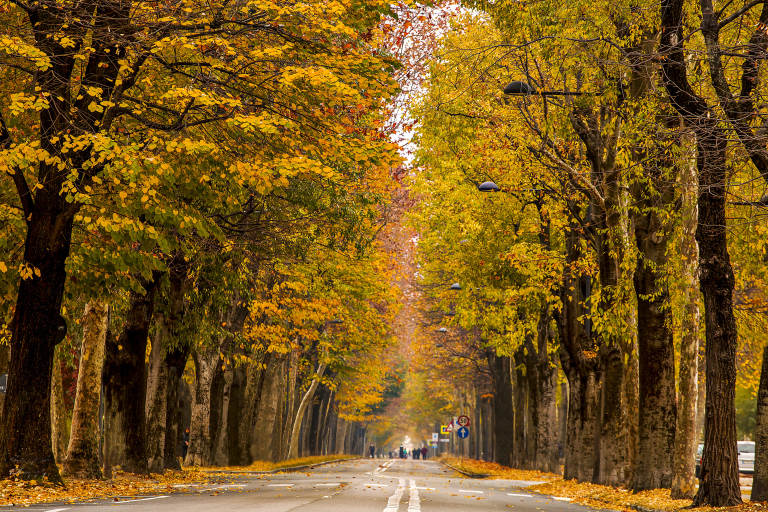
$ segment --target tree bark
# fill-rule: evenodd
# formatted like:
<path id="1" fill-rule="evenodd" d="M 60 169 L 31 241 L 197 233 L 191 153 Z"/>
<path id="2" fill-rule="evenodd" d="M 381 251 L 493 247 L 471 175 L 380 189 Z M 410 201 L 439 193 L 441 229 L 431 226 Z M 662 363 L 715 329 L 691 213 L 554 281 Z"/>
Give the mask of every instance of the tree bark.
<path id="1" fill-rule="evenodd" d="M 514 451 L 515 411 L 513 407 L 513 393 L 511 380 L 510 357 L 497 355 L 491 348 L 487 352 L 487 358 L 492 380 L 493 392 L 493 430 L 495 443 L 494 448 L 494 461 L 503 465 L 511 466 Z"/>
<path id="2" fill-rule="evenodd" d="M 192 406 L 192 416 L 190 428 L 189 446 L 185 460 L 185 466 L 209 466 L 211 462 L 212 442 L 210 429 L 211 411 L 211 387 L 215 371 L 220 362 L 219 347 L 212 350 L 197 350 L 193 352 L 196 373 L 195 388 Z"/>
<path id="3" fill-rule="evenodd" d="M 51 399 L 51 381 L 54 359 L 54 349 L 65 337 L 67 330 L 66 322 L 60 314 L 66 276 L 65 265 L 69 253 L 73 221 L 76 208 L 66 202 L 58 192 L 57 183 L 45 181 L 47 187 L 36 194 L 34 210 L 30 212 L 25 241 L 24 262 L 40 273 L 20 281 L 14 314 L 11 324 L 11 356 L 0 438 L 0 478 L 12 474 L 23 479 L 45 479 L 58 484 L 62 483 L 50 443 L 40 441 L 51 439 L 50 407 Z M 42 114 L 42 130 L 57 131 L 49 116 Z M 46 139 L 43 148 L 56 152 Z M 59 184 L 64 176 L 50 177 Z M 48 172 L 42 172 L 41 176 L 49 176 Z"/>
<path id="4" fill-rule="evenodd" d="M 526 441 L 527 437 L 526 426 L 526 422 L 527 408 L 526 399 L 528 383 L 525 373 L 523 361 L 523 348 L 521 347 L 515 353 L 511 361 L 514 365 L 512 372 L 514 420 L 514 429 L 513 433 L 514 439 L 514 448 L 512 456 L 512 467 L 522 469 L 527 468 L 527 453 L 528 447 Z"/>
<path id="5" fill-rule="evenodd" d="M 754 472 L 751 497 L 751 501 L 768 501 L 768 345 L 766 345 L 763 352 L 763 358 L 757 400 L 756 415 L 755 438 L 755 455 Z"/>
<path id="6" fill-rule="evenodd" d="M 269 369 L 271 360 L 271 354 L 266 354 L 262 363 L 253 362 L 247 366 L 246 375 L 245 389 L 243 393 L 243 403 L 241 408 L 240 421 L 238 433 L 240 465 L 248 465 L 254 460 L 250 450 L 255 428 L 256 417 L 256 413 L 261 395 L 264 377 L 264 372 L 262 365 Z"/>
<path id="7" fill-rule="evenodd" d="M 228 438 L 230 430 L 229 425 L 232 385 L 234 378 L 234 370 L 230 364 L 221 373 L 222 381 L 220 403 L 218 415 L 219 420 L 216 428 L 213 433 L 214 437 L 213 448 L 213 464 L 220 466 L 226 466 L 229 462 L 229 440 Z"/>
<path id="8" fill-rule="evenodd" d="M 190 345 L 187 341 L 182 341 L 181 345 L 167 352 L 165 359 L 165 365 L 167 372 L 166 424 L 164 439 L 164 447 L 165 469 L 181 470 L 181 456 L 180 447 L 183 441 L 184 431 L 182 420 L 184 416 L 183 405 L 189 401 L 182 402 L 182 389 L 185 397 L 189 395 L 188 386 L 182 379 L 189 355 L 191 350 Z"/>
<path id="9" fill-rule="evenodd" d="M 680 175 L 682 202 L 682 230 L 680 243 L 682 259 L 683 288 L 685 295 L 685 309 L 681 324 L 679 375 L 679 396 L 673 464 L 673 476 L 671 488 L 671 497 L 677 499 L 692 499 L 696 491 L 695 460 L 699 435 L 697 419 L 699 350 L 699 329 L 700 319 L 698 302 L 699 298 L 696 286 L 698 278 L 698 250 L 695 235 L 698 214 L 696 205 L 697 193 L 695 162 L 690 162 L 682 166 Z"/>
<path id="10" fill-rule="evenodd" d="M 147 399 L 145 409 L 147 424 L 146 428 L 148 471 L 152 473 L 160 473 L 164 470 L 165 464 L 164 450 L 165 444 L 168 389 L 168 372 L 165 362 L 164 347 L 167 335 L 163 326 L 163 320 L 158 317 L 157 327 L 151 348 L 147 384 Z"/>
<path id="11" fill-rule="evenodd" d="M 63 475 L 79 478 L 102 478 L 99 456 L 99 409 L 106 340 L 109 316 L 109 305 L 99 300 L 91 300 L 86 304 L 83 322 L 83 333 L 76 392 L 68 450 L 63 466 Z"/>
<path id="12" fill-rule="evenodd" d="M 251 452 L 254 460 L 271 461 L 275 460 L 274 441 L 276 430 L 276 425 L 279 420 L 279 414 L 278 407 L 280 399 L 280 395 L 283 391 L 281 384 L 282 377 L 281 372 L 283 361 L 273 358 L 265 371 L 264 382 L 261 388 L 261 393 L 256 412 L 256 417 L 259 426 L 260 434 L 253 437 L 251 444 Z"/>
<path id="13" fill-rule="evenodd" d="M 642 326 L 638 331 L 639 385 L 639 436 L 638 457 L 635 463 L 632 487 L 635 492 L 650 489 L 670 487 L 672 482 L 672 463 L 674 450 L 676 419 L 676 404 L 674 342 L 669 311 L 669 290 L 663 273 L 667 270 L 668 229 L 658 213 L 659 206 L 670 205 L 674 196 L 670 187 L 665 191 L 646 190 L 636 196 L 649 199 L 638 205 L 642 211 L 635 216 L 635 233 L 637 246 L 640 252 L 634 277 L 634 285 L 637 298 L 638 325 Z M 660 204 L 652 204 L 657 193 L 661 193 Z"/>
<path id="14" fill-rule="evenodd" d="M 147 473 L 146 416 L 145 412 L 146 396 L 146 368 L 145 359 L 149 328 L 154 313 L 155 297 L 160 275 L 155 273 L 153 280 L 143 284 L 145 293 L 131 292 L 130 305 L 126 315 L 124 329 L 117 340 L 111 339 L 107 340 L 104 374 L 105 394 L 105 413 L 104 458 L 105 474 L 110 475 L 112 466 L 120 466 L 124 471 L 138 473 Z"/>
<path id="15" fill-rule="evenodd" d="M 290 459 L 298 457 L 301 428 L 306 411 L 313 397 L 318 384 L 324 373 L 326 368 L 326 363 L 320 363 L 309 387 L 304 394 L 297 410 L 293 423 L 287 458 Z"/>
<path id="16" fill-rule="evenodd" d="M 64 399 L 64 395 L 61 368 L 61 362 L 58 357 L 58 350 L 55 351 L 57 355 L 54 360 L 54 367 L 51 382 L 51 405 L 50 409 L 51 419 L 51 440 L 54 457 L 57 462 L 65 460 L 68 441 L 67 414 Z"/>

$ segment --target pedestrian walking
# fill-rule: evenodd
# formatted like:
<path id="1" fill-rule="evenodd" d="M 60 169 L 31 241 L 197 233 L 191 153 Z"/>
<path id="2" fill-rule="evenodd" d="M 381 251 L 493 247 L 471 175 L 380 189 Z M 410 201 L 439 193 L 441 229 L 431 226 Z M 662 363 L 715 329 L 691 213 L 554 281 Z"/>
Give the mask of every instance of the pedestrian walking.
<path id="1" fill-rule="evenodd" d="M 369 454 L 370 458 L 375 458 L 375 449 L 376 449 L 374 444 L 371 444 L 369 447 Z"/>
<path id="2" fill-rule="evenodd" d="M 421 452 L 422 458 L 423 460 L 427 460 L 428 450 L 429 449 L 425 446 L 421 448 Z"/>

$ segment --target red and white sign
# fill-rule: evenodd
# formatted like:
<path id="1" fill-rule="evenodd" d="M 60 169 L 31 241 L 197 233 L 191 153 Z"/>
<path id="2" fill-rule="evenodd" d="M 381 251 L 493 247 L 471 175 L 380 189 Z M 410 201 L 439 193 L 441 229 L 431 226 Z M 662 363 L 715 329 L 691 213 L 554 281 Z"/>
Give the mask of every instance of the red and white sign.
<path id="1" fill-rule="evenodd" d="M 469 426 L 470 422 L 470 418 L 465 415 L 461 415 L 463 416 L 459 416 L 457 421 L 458 425 L 462 427 L 466 427 Z"/>

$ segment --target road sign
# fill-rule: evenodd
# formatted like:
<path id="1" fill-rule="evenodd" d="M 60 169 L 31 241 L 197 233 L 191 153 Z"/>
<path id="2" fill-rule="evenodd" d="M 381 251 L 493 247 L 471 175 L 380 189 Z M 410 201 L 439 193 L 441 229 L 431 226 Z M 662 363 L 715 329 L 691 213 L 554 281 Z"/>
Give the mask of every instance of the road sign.
<path id="1" fill-rule="evenodd" d="M 441 439 L 438 441 L 445 443 L 450 442 L 450 439 Z"/>
<path id="2" fill-rule="evenodd" d="M 461 415 L 463 416 L 459 416 L 457 421 L 458 425 L 462 427 L 466 427 L 470 425 L 470 418 L 465 415 Z"/>
<path id="3" fill-rule="evenodd" d="M 436 433 L 432 433 L 432 440 L 433 442 L 437 442 L 439 438 L 439 433 L 435 432 Z"/>
<path id="4" fill-rule="evenodd" d="M 459 438 L 464 439 L 468 437 L 469 435 L 469 431 L 468 427 L 463 426 L 458 429 L 457 433 Z"/>
<path id="5" fill-rule="evenodd" d="M 441 425 L 440 430 L 440 434 L 446 435 L 450 433 L 449 426 L 447 425 Z"/>

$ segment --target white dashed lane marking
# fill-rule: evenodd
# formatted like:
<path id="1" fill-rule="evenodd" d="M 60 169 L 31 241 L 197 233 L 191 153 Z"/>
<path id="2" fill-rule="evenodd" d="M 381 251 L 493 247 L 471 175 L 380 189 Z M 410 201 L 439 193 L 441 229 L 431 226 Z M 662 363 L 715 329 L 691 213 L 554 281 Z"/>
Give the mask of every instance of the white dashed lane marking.
<path id="1" fill-rule="evenodd" d="M 387 505 L 384 510 L 384 512 L 398 512 L 401 498 L 405 489 L 405 479 L 399 478 L 399 482 L 394 494 L 390 496 L 388 500 Z"/>
<path id="2" fill-rule="evenodd" d="M 483 491 L 475 490 L 464 490 L 462 489 L 457 491 L 460 493 L 468 493 L 483 494 Z"/>
<path id="3" fill-rule="evenodd" d="M 410 482 L 410 490 L 408 508 L 408 512 L 420 512 L 420 500 L 418 487 L 416 485 L 415 480 L 411 479 Z"/>
<path id="4" fill-rule="evenodd" d="M 527 494 L 509 493 L 507 493 L 508 496 L 519 497 L 524 497 L 528 498 L 532 497 L 531 495 Z"/>

